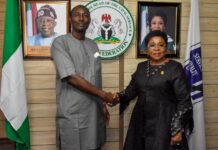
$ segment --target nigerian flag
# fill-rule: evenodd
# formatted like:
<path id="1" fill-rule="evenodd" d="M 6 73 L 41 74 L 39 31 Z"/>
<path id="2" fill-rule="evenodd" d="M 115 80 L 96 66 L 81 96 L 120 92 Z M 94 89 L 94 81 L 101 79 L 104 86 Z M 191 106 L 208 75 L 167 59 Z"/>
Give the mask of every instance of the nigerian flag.
<path id="1" fill-rule="evenodd" d="M 27 15 L 26 16 L 27 26 L 26 24 L 27 30 L 27 38 L 29 36 L 33 36 L 33 24 L 31 23 L 33 23 L 32 19 L 33 15 L 32 17 L 31 4 L 29 3 L 27 3 L 26 8 L 27 9 L 26 12 Z"/>
<path id="2" fill-rule="evenodd" d="M 6 118 L 6 134 L 8 138 L 16 142 L 16 150 L 30 150 L 29 122 L 27 112 L 27 106 L 25 86 L 24 78 L 23 59 L 22 50 L 21 35 L 19 15 L 19 11 L 18 0 L 6 0 L 5 27 L 4 37 L 3 58 L 2 77 L 1 90 L 1 94 L 0 107 Z"/>
<path id="3" fill-rule="evenodd" d="M 141 27 L 140 32 L 141 30 L 140 45 L 141 45 L 144 39 L 149 32 L 149 19 L 148 6 L 143 6 L 141 12 Z"/>

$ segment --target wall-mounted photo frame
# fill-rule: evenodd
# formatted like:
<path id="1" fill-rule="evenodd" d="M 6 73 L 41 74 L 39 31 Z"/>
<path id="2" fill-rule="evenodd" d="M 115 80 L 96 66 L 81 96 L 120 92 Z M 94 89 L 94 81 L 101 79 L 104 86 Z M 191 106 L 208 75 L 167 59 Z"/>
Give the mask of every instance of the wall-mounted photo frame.
<path id="1" fill-rule="evenodd" d="M 69 16 L 68 16 L 70 9 L 70 0 L 21 0 L 22 12 L 21 10 L 22 18 L 22 24 L 23 44 L 24 58 L 28 59 L 31 58 L 51 58 L 51 54 L 50 49 L 52 43 L 55 38 L 68 32 L 69 32 Z"/>
<path id="2" fill-rule="evenodd" d="M 181 3 L 177 3 L 159 2 L 138 2 L 138 12 L 137 21 L 138 25 L 137 32 L 137 58 L 144 58 L 148 57 L 146 51 L 147 47 L 144 42 L 146 42 L 144 40 L 147 34 L 151 31 L 156 30 L 160 30 L 166 33 L 168 37 L 167 56 L 168 57 L 175 58 L 179 58 L 180 46 L 180 33 L 181 11 Z"/>

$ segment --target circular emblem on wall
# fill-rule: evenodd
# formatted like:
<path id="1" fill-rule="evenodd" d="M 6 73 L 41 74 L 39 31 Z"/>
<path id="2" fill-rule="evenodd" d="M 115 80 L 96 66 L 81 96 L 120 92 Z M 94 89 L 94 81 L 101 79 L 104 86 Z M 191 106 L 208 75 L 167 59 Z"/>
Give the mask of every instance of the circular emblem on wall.
<path id="1" fill-rule="evenodd" d="M 90 11 L 91 15 L 91 19 L 92 19 L 89 27 L 86 33 L 86 36 L 90 38 L 96 42 L 97 43 L 100 50 L 99 56 L 104 59 L 109 59 L 114 58 L 122 54 L 127 50 L 131 43 L 133 39 L 134 33 L 134 22 L 132 17 L 130 13 L 127 9 L 126 7 L 115 1 L 111 0 L 96 0 L 98 1 L 93 1 L 87 4 L 87 7 Z"/>

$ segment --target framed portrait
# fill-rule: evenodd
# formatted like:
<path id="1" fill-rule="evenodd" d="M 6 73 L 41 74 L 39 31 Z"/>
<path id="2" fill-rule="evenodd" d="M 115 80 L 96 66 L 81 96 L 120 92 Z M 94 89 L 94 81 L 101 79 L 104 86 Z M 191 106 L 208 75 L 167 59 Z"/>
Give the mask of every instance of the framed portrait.
<path id="1" fill-rule="evenodd" d="M 138 2 L 138 12 L 137 21 L 138 25 L 137 32 L 137 58 L 146 58 L 147 56 L 147 47 L 145 43 L 145 38 L 147 34 L 151 31 L 158 30 L 165 32 L 167 35 L 167 57 L 175 58 L 179 58 L 180 46 L 180 35 L 181 7 L 181 3 L 171 3 L 151 2 Z"/>
<path id="2" fill-rule="evenodd" d="M 69 19 L 68 21 L 69 16 L 68 16 L 70 8 L 70 0 L 21 0 L 22 12 L 21 10 L 22 18 L 22 26 L 23 44 L 24 58 L 51 58 L 51 53 L 50 51 L 51 45 L 54 39 L 59 36 L 65 34 L 69 31 Z"/>

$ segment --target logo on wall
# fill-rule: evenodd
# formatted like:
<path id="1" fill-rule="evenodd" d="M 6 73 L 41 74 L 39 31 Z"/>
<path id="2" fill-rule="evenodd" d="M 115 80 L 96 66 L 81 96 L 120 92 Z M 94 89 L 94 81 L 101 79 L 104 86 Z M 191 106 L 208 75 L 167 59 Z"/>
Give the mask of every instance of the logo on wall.
<path id="1" fill-rule="evenodd" d="M 134 33 L 134 23 L 131 15 L 128 10 L 124 6 L 119 3 L 115 1 L 109 0 L 100 0 L 96 1 L 93 1 L 88 4 L 87 7 L 90 11 L 92 20 L 86 34 L 86 36 L 96 41 L 100 50 L 99 56 L 104 59 L 110 59 L 118 56 L 122 54 L 127 50 L 131 43 L 133 39 Z"/>

